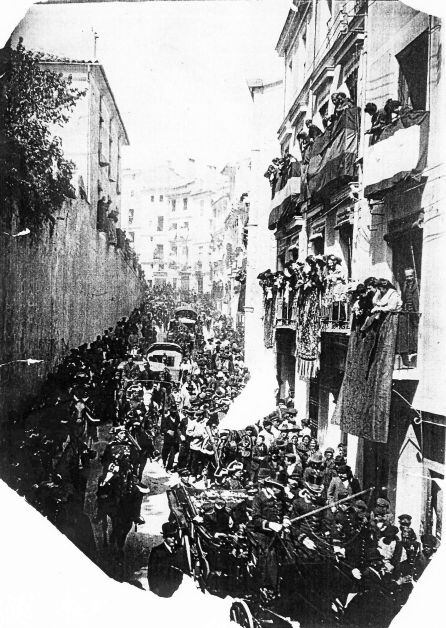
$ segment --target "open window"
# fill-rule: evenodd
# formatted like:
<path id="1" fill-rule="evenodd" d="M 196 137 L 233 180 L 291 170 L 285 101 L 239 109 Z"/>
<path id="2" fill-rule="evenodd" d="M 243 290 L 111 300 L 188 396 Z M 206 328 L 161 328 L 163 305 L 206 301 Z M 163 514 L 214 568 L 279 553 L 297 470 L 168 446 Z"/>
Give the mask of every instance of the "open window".
<path id="1" fill-rule="evenodd" d="M 396 56 L 399 66 L 399 75 L 398 98 L 404 106 L 408 106 L 416 110 L 426 110 L 427 104 L 428 61 L 428 31 L 425 31 Z"/>

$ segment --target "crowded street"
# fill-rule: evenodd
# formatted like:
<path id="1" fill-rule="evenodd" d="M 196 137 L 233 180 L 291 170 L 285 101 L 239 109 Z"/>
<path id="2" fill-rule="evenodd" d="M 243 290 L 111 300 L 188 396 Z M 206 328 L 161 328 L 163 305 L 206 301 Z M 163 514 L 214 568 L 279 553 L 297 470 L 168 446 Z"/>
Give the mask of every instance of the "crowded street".
<path id="1" fill-rule="evenodd" d="M 3 627 L 22 628 L 41 623 L 31 614 L 38 605 L 46 628 L 158 624 L 164 627 L 267 628 L 406 628 L 419 612 L 428 626 L 443 597 L 428 584 L 446 550 L 442 541 L 446 462 L 446 399 L 444 383 L 446 280 L 443 261 L 446 238 L 443 184 L 444 41 L 440 16 L 401 0 L 268 0 L 180 2 L 90 0 L 29 1 L 31 6 L 8 23 L 0 56 L 0 488 L 5 491 L 3 549 L 11 550 L 12 565 L 2 569 L 7 586 L 0 585 L 0 606 L 13 613 Z"/>
<path id="2" fill-rule="evenodd" d="M 344 445 L 321 448 L 307 420 L 298 416 L 292 397 L 277 400 L 276 411 L 238 430 L 224 429 L 224 418 L 233 400 L 241 394 L 250 376 L 243 362 L 243 336 L 226 317 L 216 313 L 206 299 L 155 288 L 138 309 L 89 345 L 74 349 L 49 380 L 47 390 L 27 418 L 17 466 L 18 490 L 111 577 L 168 598 L 184 585 L 235 601 L 230 608 L 231 618 L 245 626 L 253 611 L 283 621 L 297 621 L 303 626 L 312 624 L 315 612 L 324 621 L 355 627 L 370 603 L 380 607 L 374 614 L 374 625 L 386 625 L 406 599 L 438 546 L 433 535 L 416 536 L 408 513 L 392 513 L 384 492 L 360 486 L 346 462 Z M 298 584 L 300 594 L 290 596 L 291 589 Z M 158 555 L 161 548 L 169 547 L 169 555 Z"/>

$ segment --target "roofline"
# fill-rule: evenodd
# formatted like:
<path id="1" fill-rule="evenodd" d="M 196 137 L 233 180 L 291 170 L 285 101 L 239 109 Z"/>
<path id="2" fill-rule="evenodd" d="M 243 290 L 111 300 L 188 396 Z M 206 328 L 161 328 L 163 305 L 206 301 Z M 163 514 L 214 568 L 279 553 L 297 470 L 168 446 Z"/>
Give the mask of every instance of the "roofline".
<path id="1" fill-rule="evenodd" d="M 102 64 L 98 62 L 63 61 L 43 60 L 38 62 L 41 64 L 48 65 L 71 66 L 81 66 L 85 67 L 89 70 L 91 66 L 99 69 L 109 92 L 119 120 L 123 133 L 125 141 L 125 145 L 130 145 L 128 134 L 120 112 L 113 92 Z"/>
<path id="2" fill-rule="evenodd" d="M 294 25 L 296 18 L 300 18 L 295 31 L 296 33 L 301 26 L 302 20 L 310 8 L 311 2 L 306 2 L 300 5 L 300 0 L 290 0 L 297 9 L 293 10 L 290 9 L 275 48 L 276 52 L 282 57 L 285 53 L 285 48 L 288 42 L 288 36 L 291 29 Z"/>

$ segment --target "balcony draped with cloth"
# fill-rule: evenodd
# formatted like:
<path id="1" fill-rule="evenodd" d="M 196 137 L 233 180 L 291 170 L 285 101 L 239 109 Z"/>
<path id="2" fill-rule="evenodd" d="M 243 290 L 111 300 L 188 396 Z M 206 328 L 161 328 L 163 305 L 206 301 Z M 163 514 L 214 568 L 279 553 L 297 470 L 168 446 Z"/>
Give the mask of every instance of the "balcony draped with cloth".
<path id="1" fill-rule="evenodd" d="M 392 382 L 398 327 L 398 312 L 381 313 L 381 317 L 365 330 L 353 329 L 350 336 L 345 367 L 345 373 L 333 417 L 332 423 L 339 425 L 342 431 L 372 441 L 386 443 L 388 438 L 389 420 L 392 389 Z"/>
<path id="2" fill-rule="evenodd" d="M 381 198 L 387 191 L 400 182 L 410 179 L 419 180 L 427 164 L 427 158 L 429 134 L 429 112 L 423 111 L 409 111 L 404 113 L 390 124 L 383 127 L 377 142 L 371 145 L 366 149 L 364 157 L 364 195 L 369 198 Z"/>
<path id="3" fill-rule="evenodd" d="M 357 107 L 352 107 L 341 112 L 337 120 L 325 130 L 323 134 L 316 138 L 304 157 L 302 169 L 302 182 L 301 187 L 304 198 L 317 198 L 326 196 L 341 184 L 348 183 L 356 179 L 356 165 L 359 130 L 359 113 Z"/>
<path id="4" fill-rule="evenodd" d="M 272 186 L 272 197 L 270 205 L 270 211 L 268 224 L 268 228 L 272 230 L 276 229 L 279 224 L 293 215 L 298 200 L 300 195 L 301 169 L 299 162 L 292 162 L 288 171 L 282 176 L 279 175 Z"/>

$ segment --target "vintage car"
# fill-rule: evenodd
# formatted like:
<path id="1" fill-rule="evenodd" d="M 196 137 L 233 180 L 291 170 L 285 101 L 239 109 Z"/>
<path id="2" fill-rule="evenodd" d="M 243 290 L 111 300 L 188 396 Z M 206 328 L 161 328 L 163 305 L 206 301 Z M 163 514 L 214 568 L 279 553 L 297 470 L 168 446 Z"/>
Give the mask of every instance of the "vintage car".
<path id="1" fill-rule="evenodd" d="M 183 355 L 181 347 L 177 344 L 168 342 L 159 342 L 151 345 L 147 352 L 147 358 L 151 371 L 156 372 L 163 372 L 167 366 L 174 382 L 178 382 L 180 377 L 180 366 Z"/>

